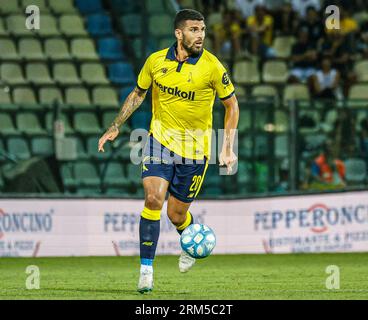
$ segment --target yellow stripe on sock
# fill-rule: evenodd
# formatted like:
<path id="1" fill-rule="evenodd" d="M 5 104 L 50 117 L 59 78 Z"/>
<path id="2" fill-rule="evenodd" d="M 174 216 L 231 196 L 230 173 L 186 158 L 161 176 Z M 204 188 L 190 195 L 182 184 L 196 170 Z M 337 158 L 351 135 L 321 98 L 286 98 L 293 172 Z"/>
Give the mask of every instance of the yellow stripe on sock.
<path id="1" fill-rule="evenodd" d="M 184 223 L 178 227 L 177 226 L 177 230 L 181 231 L 182 230 L 183 230 L 190 225 L 191 219 L 191 215 L 188 210 L 186 214 L 186 219 Z"/>
<path id="2" fill-rule="evenodd" d="M 142 210 L 141 216 L 146 219 L 149 220 L 155 221 L 160 220 L 161 210 L 152 210 L 146 207 L 144 207 L 143 212 Z"/>

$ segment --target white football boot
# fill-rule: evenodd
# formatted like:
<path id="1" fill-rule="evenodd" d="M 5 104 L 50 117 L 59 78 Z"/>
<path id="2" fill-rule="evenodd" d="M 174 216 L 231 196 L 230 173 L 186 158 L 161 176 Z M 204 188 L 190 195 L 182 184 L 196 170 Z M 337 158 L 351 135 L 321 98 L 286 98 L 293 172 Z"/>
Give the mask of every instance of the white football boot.
<path id="1" fill-rule="evenodd" d="M 196 261 L 196 259 L 192 257 L 184 251 L 183 250 L 179 258 L 179 268 L 180 272 L 184 273 L 189 271 L 192 268 Z"/>
<path id="2" fill-rule="evenodd" d="M 139 280 L 138 287 L 137 291 L 143 294 L 143 293 L 152 291 L 153 289 L 153 271 L 145 270 L 141 272 L 140 271 L 140 276 Z"/>

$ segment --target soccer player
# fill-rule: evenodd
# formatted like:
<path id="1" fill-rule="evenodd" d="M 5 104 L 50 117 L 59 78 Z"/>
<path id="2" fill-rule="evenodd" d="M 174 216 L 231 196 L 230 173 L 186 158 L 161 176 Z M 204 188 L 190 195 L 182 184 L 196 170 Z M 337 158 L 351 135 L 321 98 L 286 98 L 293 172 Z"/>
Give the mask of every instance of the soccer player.
<path id="1" fill-rule="evenodd" d="M 175 34 L 177 41 L 171 47 L 152 53 L 147 59 L 139 75 L 135 89 L 130 93 L 112 124 L 100 139 L 98 149 L 103 152 L 106 141 L 115 139 L 119 133 L 119 129 L 142 103 L 145 98 L 147 90 L 152 86 L 152 111 L 153 115 L 146 145 L 143 151 L 142 172 L 145 200 L 139 227 L 141 268 L 138 289 L 141 293 L 151 291 L 153 287 L 153 265 L 160 229 L 160 217 L 167 190 L 169 193 L 167 211 L 169 219 L 176 227 L 179 234 L 193 222 L 193 216 L 188 210 L 191 203 L 197 195 L 202 184 L 210 154 L 210 132 L 212 125 L 212 107 L 217 93 L 225 107 L 224 132 L 224 142 L 219 157 L 220 165 L 226 166 L 229 174 L 237 159 L 233 151 L 234 139 L 239 117 L 239 109 L 233 86 L 225 69 L 216 57 L 203 48 L 205 36 L 205 24 L 203 15 L 195 10 L 185 9 L 177 12 L 174 23 Z M 195 259 L 182 251 L 179 260 L 179 272 L 186 272 L 195 264 Z"/>

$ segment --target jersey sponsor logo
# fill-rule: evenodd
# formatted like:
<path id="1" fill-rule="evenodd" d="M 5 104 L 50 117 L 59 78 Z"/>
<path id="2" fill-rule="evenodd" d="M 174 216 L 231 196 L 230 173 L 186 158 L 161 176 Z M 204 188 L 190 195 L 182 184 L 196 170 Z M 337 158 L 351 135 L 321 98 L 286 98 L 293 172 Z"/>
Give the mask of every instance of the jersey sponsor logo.
<path id="1" fill-rule="evenodd" d="M 177 86 L 173 88 L 174 87 L 171 87 L 165 86 L 159 83 L 155 80 L 155 84 L 159 87 L 162 92 L 167 93 L 171 95 L 176 96 L 180 98 L 187 99 L 193 101 L 194 101 L 195 96 L 195 92 L 193 91 L 186 92 L 186 91 L 179 90 L 179 89 Z"/>
<path id="2" fill-rule="evenodd" d="M 222 77 L 222 83 L 226 86 L 230 84 L 230 79 L 227 73 L 228 72 L 224 72 L 223 76 Z"/>

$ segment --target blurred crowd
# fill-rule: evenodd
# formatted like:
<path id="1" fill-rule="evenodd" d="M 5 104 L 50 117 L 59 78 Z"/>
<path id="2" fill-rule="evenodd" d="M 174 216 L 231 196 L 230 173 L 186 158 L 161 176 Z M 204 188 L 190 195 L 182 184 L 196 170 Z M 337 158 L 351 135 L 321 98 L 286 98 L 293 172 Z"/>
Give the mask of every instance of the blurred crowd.
<path id="1" fill-rule="evenodd" d="M 367 168 L 360 166 L 362 160 L 368 165 L 368 116 L 359 117 L 348 108 L 336 110 L 336 102 L 349 97 L 350 88 L 359 81 L 353 65 L 359 60 L 368 59 L 368 4 L 366 0 L 208 0 L 198 0 L 206 18 L 207 35 L 211 42 L 213 53 L 233 67 L 235 61 L 244 60 L 257 60 L 260 70 L 267 60 L 280 59 L 275 49 L 275 39 L 279 37 L 289 37 L 293 39 L 288 56 L 282 58 L 288 65 L 288 76 L 285 85 L 301 83 L 307 85 L 311 96 L 314 100 L 327 101 L 321 116 L 322 122 L 329 121 L 331 128 L 323 133 L 323 138 L 315 149 L 309 148 L 307 138 L 301 137 L 301 155 L 305 154 L 306 166 L 303 170 L 303 188 L 334 186 L 343 187 L 347 185 L 346 166 L 349 174 Z M 339 28 L 335 28 L 337 21 L 331 17 L 332 11 L 325 9 L 332 4 L 339 8 Z M 307 117 L 299 121 L 313 121 Z"/>

